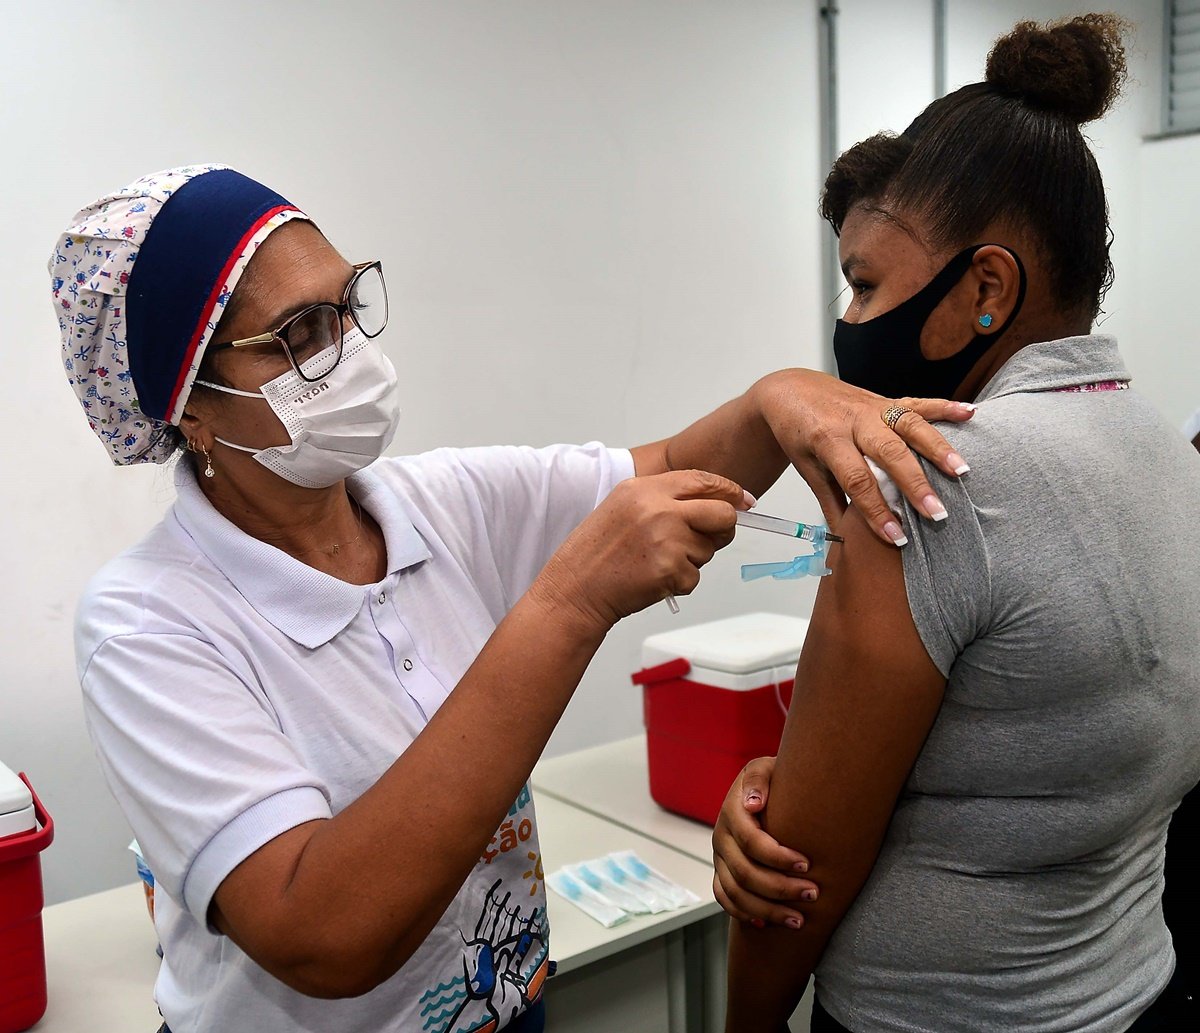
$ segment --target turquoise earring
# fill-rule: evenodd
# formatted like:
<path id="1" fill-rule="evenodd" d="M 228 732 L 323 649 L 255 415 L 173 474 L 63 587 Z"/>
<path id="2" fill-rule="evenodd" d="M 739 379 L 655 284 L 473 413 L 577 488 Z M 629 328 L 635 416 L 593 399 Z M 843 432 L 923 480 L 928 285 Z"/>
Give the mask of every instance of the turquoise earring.
<path id="1" fill-rule="evenodd" d="M 985 313 L 978 318 L 979 325 L 986 329 L 992 325 L 993 321 L 993 316 L 989 313 Z"/>

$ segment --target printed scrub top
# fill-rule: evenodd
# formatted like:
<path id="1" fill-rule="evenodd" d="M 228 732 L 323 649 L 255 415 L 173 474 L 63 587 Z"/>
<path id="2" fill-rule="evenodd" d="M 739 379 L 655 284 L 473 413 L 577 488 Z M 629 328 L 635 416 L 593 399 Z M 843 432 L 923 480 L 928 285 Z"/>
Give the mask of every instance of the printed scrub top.
<path id="1" fill-rule="evenodd" d="M 229 872 L 259 847 L 298 824 L 335 815 L 371 786 L 415 739 L 563 539 L 634 468 L 630 453 L 593 445 L 442 450 L 414 457 L 381 460 L 348 480 L 351 493 L 381 526 L 387 544 L 387 574 L 378 584 L 356 586 L 334 579 L 241 532 L 213 509 L 198 488 L 190 462 L 177 465 L 177 503 L 143 541 L 106 566 L 90 584 L 77 611 L 76 648 L 86 716 L 99 762 L 157 880 L 155 925 L 165 954 L 154 994 L 173 1033 L 209 1033 L 223 1030 L 460 1033 L 497 1030 L 537 999 L 549 965 L 545 893 L 533 804 L 527 786 L 427 942 L 392 979 L 360 998 L 327 1001 L 303 996 L 267 974 L 205 920 L 214 893 Z M 486 779 L 489 757 L 463 757 L 464 770 Z"/>

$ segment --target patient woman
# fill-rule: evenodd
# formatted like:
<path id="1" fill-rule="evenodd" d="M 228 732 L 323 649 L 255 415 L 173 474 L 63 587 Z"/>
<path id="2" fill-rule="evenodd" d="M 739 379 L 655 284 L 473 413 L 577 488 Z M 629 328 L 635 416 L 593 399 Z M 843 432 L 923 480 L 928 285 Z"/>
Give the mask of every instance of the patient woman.
<path id="1" fill-rule="evenodd" d="M 1162 915 L 1164 842 L 1173 810 L 1200 776 L 1200 556 L 1194 540 L 1200 469 L 1190 444 L 1132 389 L 1114 338 L 1091 332 L 1111 271 L 1104 185 L 1079 126 L 1101 116 L 1119 91 L 1125 68 L 1118 21 L 1093 14 L 1052 26 L 1020 25 L 994 45 L 985 79 L 932 103 L 900 137 L 877 135 L 842 154 L 826 182 L 822 211 L 839 234 L 842 265 L 853 295 L 834 344 L 841 378 L 888 396 L 944 395 L 979 403 L 975 420 L 946 434 L 979 462 L 960 483 L 929 471 L 951 519 L 924 526 L 906 503 L 900 511 L 911 543 L 902 551 L 884 548 L 852 507 L 837 529 L 846 539 L 818 596 L 763 820 L 765 832 L 747 835 L 742 788 L 734 786 L 715 834 L 718 898 L 735 917 L 730 951 L 728 1031 L 780 1032 L 815 971 L 814 1032 L 1177 1030 L 1174 946 Z M 767 868 L 797 857 L 768 839 L 803 850 L 821 895 L 809 903 Z M 913 418 L 888 409 L 889 422 Z"/>

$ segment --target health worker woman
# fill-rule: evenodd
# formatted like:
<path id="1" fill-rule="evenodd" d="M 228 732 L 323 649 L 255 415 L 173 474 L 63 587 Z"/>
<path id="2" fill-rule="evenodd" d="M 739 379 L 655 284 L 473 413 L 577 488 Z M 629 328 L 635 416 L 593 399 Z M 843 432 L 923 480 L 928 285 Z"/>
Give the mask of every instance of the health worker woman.
<path id="1" fill-rule="evenodd" d="M 227 167 L 207 164 L 154 173 L 82 209 L 59 241 L 49 264 L 68 378 L 113 463 L 124 465 L 184 458 L 175 466 L 176 501 L 159 526 L 95 576 L 78 608 L 76 644 L 87 722 L 102 769 L 158 882 L 156 925 L 164 955 L 155 998 L 173 1033 L 540 1029 L 550 956 L 542 866 L 528 777 L 594 652 L 620 618 L 697 585 L 700 567 L 733 537 L 735 514 L 794 462 L 833 511 L 842 482 L 889 544 L 901 534 L 867 470 L 863 451 L 884 462 L 928 517 L 944 512 L 918 463 L 879 418 L 889 401 L 804 370 L 775 373 L 675 437 L 629 450 L 585 447 L 443 449 L 419 456 L 380 459 L 397 429 L 400 379 L 378 342 L 390 315 L 380 262 L 350 263 L 302 212 L 275 192 Z M 935 431 L 916 416 L 905 422 L 906 439 L 950 474 L 964 464 Z M 967 419 L 971 411 L 951 402 L 907 402 L 927 418 Z"/>

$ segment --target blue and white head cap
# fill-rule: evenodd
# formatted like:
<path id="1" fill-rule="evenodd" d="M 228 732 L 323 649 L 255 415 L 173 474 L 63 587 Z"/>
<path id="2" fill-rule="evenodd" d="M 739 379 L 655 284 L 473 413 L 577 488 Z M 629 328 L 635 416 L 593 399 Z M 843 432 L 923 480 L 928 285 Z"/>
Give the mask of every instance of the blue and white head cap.
<path id="1" fill-rule="evenodd" d="M 53 298 L 61 332 L 64 367 L 92 427 L 117 465 L 165 461 L 177 450 L 179 436 L 170 430 L 181 418 L 204 353 L 225 306 L 255 250 L 270 233 L 291 219 L 308 217 L 280 195 L 224 165 L 208 164 L 181 167 L 147 175 L 81 209 L 59 240 L 49 262 Z"/>

